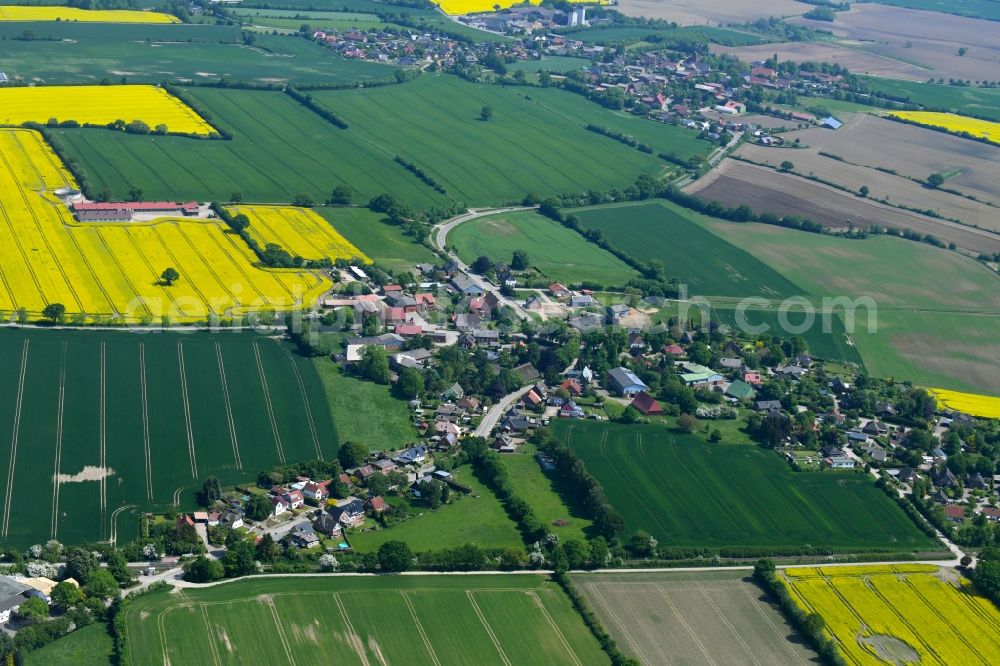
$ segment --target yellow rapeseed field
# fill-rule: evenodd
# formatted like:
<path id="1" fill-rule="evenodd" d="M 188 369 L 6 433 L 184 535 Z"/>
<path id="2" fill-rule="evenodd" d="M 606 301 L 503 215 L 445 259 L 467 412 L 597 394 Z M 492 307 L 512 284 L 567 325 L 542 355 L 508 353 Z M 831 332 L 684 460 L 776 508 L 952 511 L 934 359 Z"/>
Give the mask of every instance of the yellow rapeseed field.
<path id="1" fill-rule="evenodd" d="M 62 6 L 0 6 L 0 21 L 54 21 L 58 19 L 64 21 L 124 23 L 181 23 L 176 16 L 158 12 L 129 10 L 88 10 Z"/>
<path id="2" fill-rule="evenodd" d="M 446 14 L 453 15 L 457 15 L 481 12 L 490 12 L 495 9 L 495 5 L 499 5 L 503 9 L 509 8 L 515 4 L 519 4 L 522 0 L 433 0 Z M 608 0 L 589 0 L 586 4 L 606 4 Z M 530 0 L 532 4 L 538 5 L 540 0 Z"/>
<path id="3" fill-rule="evenodd" d="M 1000 651 L 1000 610 L 989 600 L 966 589 L 922 565 L 828 567 L 785 570 L 785 582 L 797 603 L 807 612 L 816 612 L 824 618 L 827 631 L 836 642 L 848 664 L 884 664 L 872 643 L 890 644 L 886 637 L 901 641 L 918 657 L 921 664 L 995 663 Z"/>
<path id="4" fill-rule="evenodd" d="M 955 391 L 937 388 L 933 388 L 929 390 L 933 392 L 939 402 L 948 408 L 971 415 L 986 418 L 1000 419 L 1000 397 L 996 397 Z"/>
<path id="5" fill-rule="evenodd" d="M 229 208 L 232 214 L 245 214 L 250 220 L 249 233 L 262 247 L 270 242 L 279 245 L 293 256 L 300 256 L 308 260 L 354 258 L 370 263 L 370 259 L 340 234 L 322 217 L 313 210 L 288 206 L 241 206 Z"/>
<path id="6" fill-rule="evenodd" d="M 891 115 L 907 120 L 930 126 L 939 127 L 955 133 L 966 132 L 974 136 L 985 138 L 994 142 L 1000 143 L 1000 123 L 961 116 L 956 114 L 937 112 L 893 111 Z"/>
<path id="7" fill-rule="evenodd" d="M 76 185 L 37 131 L 3 128 L 0 132 L 0 317 L 7 319 L 21 308 L 36 317 L 48 303 L 63 303 L 69 317 L 82 313 L 93 319 L 115 319 L 132 322 L 165 318 L 178 322 L 205 320 L 209 315 L 230 316 L 263 310 L 283 310 L 312 305 L 332 283 L 308 271 L 262 269 L 256 256 L 240 238 L 226 231 L 219 220 L 163 218 L 147 222 L 76 222 L 67 207 L 54 195 L 57 190 Z M 160 284 L 159 276 L 168 266 L 177 269 L 181 278 L 169 288 Z"/>
<path id="8" fill-rule="evenodd" d="M 213 128 L 187 105 L 160 87 L 149 85 L 115 85 L 111 86 L 57 86 L 0 88 L 0 125 L 18 126 L 25 122 L 45 123 L 52 118 L 61 121 L 73 120 L 81 124 L 105 125 L 122 119 L 126 123 L 140 119 L 152 128 L 163 123 L 169 132 L 207 135 L 214 133 Z"/>

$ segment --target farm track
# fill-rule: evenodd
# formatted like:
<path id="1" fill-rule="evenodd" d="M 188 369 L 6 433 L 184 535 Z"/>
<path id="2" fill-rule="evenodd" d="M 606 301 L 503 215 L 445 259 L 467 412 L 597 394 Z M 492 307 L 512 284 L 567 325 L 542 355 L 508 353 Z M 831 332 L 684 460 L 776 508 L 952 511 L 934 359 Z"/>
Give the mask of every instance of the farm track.
<path id="1" fill-rule="evenodd" d="M 101 535 L 104 539 L 105 522 L 107 510 L 107 466 L 106 443 L 106 414 L 107 410 L 106 387 L 106 342 L 102 341 L 100 345 L 99 396 L 99 462 L 100 476 L 99 481 L 100 503 Z"/>
<path id="2" fill-rule="evenodd" d="M 184 361 L 183 344 L 178 340 L 177 347 L 177 351 L 183 406 L 191 475 L 195 480 L 198 476 L 197 467 L 197 462 L 191 412 L 189 398 L 187 375 Z"/>
<path id="3" fill-rule="evenodd" d="M 235 422 L 233 414 L 227 379 L 220 344 L 216 342 L 214 343 L 219 374 L 220 382 L 222 389 L 226 412 L 227 424 L 229 430 L 235 463 L 239 470 L 243 469 L 242 461 L 240 455 L 238 439 Z"/>
<path id="4" fill-rule="evenodd" d="M 56 425 L 56 447 L 54 459 L 54 468 L 52 482 L 52 510 L 50 539 L 56 540 L 58 532 L 58 514 L 60 483 L 59 478 L 61 467 L 65 397 L 66 375 L 66 360 L 68 343 L 64 340 L 61 347 L 60 368 L 60 373 Z"/>
<path id="5" fill-rule="evenodd" d="M 261 359 L 259 348 L 256 339 L 252 344 L 257 367 L 266 404 L 269 419 L 274 439 L 276 449 L 280 460 L 283 464 L 286 462 L 280 433 L 275 416 L 273 404 L 271 398 L 266 376 Z"/>
<path id="6" fill-rule="evenodd" d="M 317 432 L 316 426 L 309 400 L 302 377 L 297 364 L 289 349 L 283 348 L 284 353 L 293 370 L 294 375 L 299 389 L 303 407 L 305 411 L 313 445 L 318 459 L 322 460 L 324 458 Z M 275 344 L 280 344 L 275 339 Z"/>
<path id="7" fill-rule="evenodd" d="M 12 500 L 20 425 L 23 403 L 24 388 L 30 341 L 26 339 L 23 344 L 21 364 L 18 382 L 18 386 L 11 440 L 11 446 L 2 525 L 0 532 L 0 537 L 6 539 L 8 535 Z"/>
<path id="8" fill-rule="evenodd" d="M 147 499 L 153 501 L 152 465 L 151 456 L 149 414 L 149 406 L 147 388 L 147 379 L 144 343 L 139 343 L 139 352 L 140 386 L 142 417 L 143 439 L 145 466 L 145 475 Z"/>

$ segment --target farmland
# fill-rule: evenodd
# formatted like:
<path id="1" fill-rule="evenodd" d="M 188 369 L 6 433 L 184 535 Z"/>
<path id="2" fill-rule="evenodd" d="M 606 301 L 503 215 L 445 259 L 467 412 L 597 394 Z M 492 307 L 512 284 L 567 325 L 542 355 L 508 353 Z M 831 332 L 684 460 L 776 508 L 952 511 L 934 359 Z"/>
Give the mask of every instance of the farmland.
<path id="1" fill-rule="evenodd" d="M 557 421 L 554 433 L 568 443 L 602 485 L 611 503 L 623 516 L 627 531 L 644 530 L 666 545 L 723 548 L 729 546 L 823 546 L 842 552 L 877 550 L 902 552 L 936 550 L 937 546 L 917 529 L 910 519 L 876 487 L 870 477 L 851 473 L 793 472 L 775 453 L 746 445 L 710 445 L 690 435 L 679 434 L 660 425 L 623 426 L 586 421 L 573 423 Z"/>
<path id="2" fill-rule="evenodd" d="M 664 19 L 684 25 L 700 24 L 698 25 L 713 24 L 724 25 L 732 23 L 740 23 L 773 16 L 791 16 L 801 14 L 808 10 L 808 6 L 793 0 L 749 0 L 737 3 L 725 0 L 620 0 L 617 7 L 625 15 Z"/>
<path id="3" fill-rule="evenodd" d="M 284 310 L 309 306 L 329 287 L 329 281 L 306 271 L 268 271 L 257 266 L 257 256 L 237 235 L 227 232 L 217 220 L 161 218 L 150 221 L 121 224 L 75 222 L 66 207 L 50 193 L 75 184 L 37 132 L 26 130 L 1 130 L 0 151 L 4 157 L 0 171 L 0 211 L 3 215 L 0 236 L 5 239 L 0 254 L 2 285 L 0 310 L 11 314 L 23 309 L 27 317 L 38 316 L 48 304 L 62 303 L 68 316 L 131 322 L 165 319 L 175 321 L 199 321 L 211 316 L 235 316 L 267 308 Z M 169 266 L 178 271 L 181 279 L 167 286 L 161 279 L 161 272 Z"/>
<path id="4" fill-rule="evenodd" d="M 932 108 L 939 108 L 956 113 L 980 116 L 996 121 L 1000 121 L 1000 89 L 969 86 L 932 83 L 920 83 L 873 77 L 869 79 L 874 90 L 897 99 Z"/>
<path id="5" fill-rule="evenodd" d="M 171 132 L 206 135 L 214 133 L 213 128 L 185 104 L 159 87 L 140 85 L 136 86 L 64 86 L 7 88 L 0 90 L 1 122 L 8 125 L 19 125 L 26 122 L 45 123 L 52 117 L 60 121 L 73 120 L 80 124 L 104 125 L 120 120 L 127 122 L 138 120 L 145 122 L 150 129 L 163 124 Z"/>
<path id="6" fill-rule="evenodd" d="M 525 250 L 532 265 L 540 270 L 549 280 L 570 283 L 586 282 L 620 286 L 639 276 L 637 272 L 615 256 L 583 238 L 580 234 L 532 211 L 522 211 L 478 218 L 457 227 L 449 234 L 449 242 L 463 261 L 470 264 L 479 256 L 484 255 L 495 261 L 509 262 L 514 250 Z"/>
<path id="7" fill-rule="evenodd" d="M 1000 397 L 965 393 L 943 389 L 931 389 L 939 402 L 948 408 L 960 411 L 971 415 L 988 418 L 1000 419 Z"/>
<path id="8" fill-rule="evenodd" d="M 178 502 L 188 507 L 203 478 L 214 473 L 225 483 L 242 482 L 247 475 L 281 462 L 332 456 L 340 443 L 323 396 L 323 388 L 309 360 L 292 355 L 278 340 L 251 334 L 140 334 L 73 331 L 3 330 L 0 348 L 0 428 L 15 435 L 0 440 L 0 460 L 5 467 L 2 533 L 4 543 L 23 547 L 52 538 L 73 542 L 115 538 L 121 543 L 135 536 L 133 511 L 163 509 Z"/>
<path id="9" fill-rule="evenodd" d="M 497 576 L 437 576 L 302 578 L 257 578 L 200 590 L 186 590 L 183 595 L 160 593 L 147 595 L 132 603 L 126 614 L 126 630 L 136 663 L 211 664 L 256 661 L 272 663 L 321 661 L 336 653 L 338 664 L 409 664 L 418 665 L 466 663 L 471 654 L 481 664 L 573 663 L 585 665 L 608 664 L 608 660 L 559 587 L 538 575 Z"/>
<path id="10" fill-rule="evenodd" d="M 964 0 L 959 3 L 948 0 L 879 0 L 880 4 L 923 10 L 950 13 L 968 17 L 992 20 L 1000 20 L 1000 10 L 992 0 Z"/>
<path id="11" fill-rule="evenodd" d="M 923 125 L 945 129 L 949 132 L 959 134 L 965 133 L 990 140 L 995 143 L 1000 143 L 1000 123 L 971 118 L 948 113 L 913 111 L 894 111 L 891 115 Z"/>
<path id="12" fill-rule="evenodd" d="M 147 198 L 210 200 L 241 191 L 244 202 L 289 202 L 298 193 L 307 193 L 317 201 L 325 201 L 338 183 L 351 185 L 359 202 L 388 191 L 414 206 L 429 206 L 449 202 L 392 160 L 392 156 L 371 148 L 353 129 L 339 130 L 280 91 L 271 92 L 198 88 L 189 92 L 212 116 L 213 120 L 234 134 L 232 141 L 198 141 L 183 137 L 149 137 L 82 129 L 57 131 L 71 153 L 79 158 L 97 188 L 108 187 L 115 198 L 124 198 L 132 184 L 142 184 Z"/>
<path id="13" fill-rule="evenodd" d="M 912 663 L 989 663 L 1000 651 L 1000 611 L 990 600 L 971 591 L 966 580 L 951 571 L 897 571 L 895 566 L 857 566 L 843 571 L 836 568 L 786 569 L 785 582 L 798 604 L 806 611 L 819 613 L 825 620 L 826 629 L 850 664 L 880 664 L 889 661 Z"/>
<path id="14" fill-rule="evenodd" d="M 705 201 L 717 201 L 727 206 L 734 207 L 745 204 L 758 213 L 771 213 L 778 216 L 797 215 L 811 220 L 827 228 L 843 230 L 852 226 L 859 227 L 879 226 L 900 231 L 909 229 L 922 235 L 929 234 L 946 243 L 955 243 L 958 247 L 971 253 L 1000 251 L 1000 238 L 994 233 L 884 205 L 803 177 L 777 171 L 769 168 L 726 160 L 708 176 L 698 181 L 689 191 Z"/>
<path id="15" fill-rule="evenodd" d="M 708 144 L 697 139 L 695 133 L 604 109 L 577 95 L 554 89 L 531 89 L 529 94 L 519 88 L 472 84 L 451 76 L 425 75 L 405 84 L 366 90 L 316 91 L 312 98 L 336 111 L 351 127 L 345 132 L 389 155 L 399 155 L 425 171 L 456 200 L 478 205 L 499 204 L 523 198 L 531 190 L 543 195 L 590 188 L 628 185 L 640 174 L 657 175 L 665 168 L 661 161 L 610 139 L 597 138 L 584 128 L 589 122 L 635 136 L 658 152 L 676 153 L 681 159 L 707 152 Z M 411 110 L 406 123 L 393 122 L 397 104 Z M 494 115 L 488 122 L 479 118 L 482 106 L 491 106 Z M 529 144 L 535 148 L 526 152 L 522 147 Z"/>
<path id="16" fill-rule="evenodd" d="M 747 62 L 763 61 L 777 54 L 779 61 L 812 62 L 836 63 L 854 73 L 916 81 L 926 81 L 929 77 L 939 75 L 929 68 L 916 65 L 906 61 L 877 54 L 831 42 L 782 42 L 765 44 L 733 47 L 718 45 L 712 45 L 711 49 L 713 53 L 733 55 Z"/>
<path id="17" fill-rule="evenodd" d="M 421 263 L 434 263 L 436 256 L 424 245 L 418 242 L 412 237 L 404 235 L 403 231 L 399 226 L 389 223 L 387 218 L 366 208 L 354 207 L 323 207 L 315 210 L 333 226 L 335 230 L 374 261 L 395 270 L 412 271 L 415 265 Z"/>
<path id="18" fill-rule="evenodd" d="M 817 317 L 814 323 L 799 335 L 805 339 L 811 354 L 818 358 L 864 364 L 856 347 L 851 344 L 851 338 L 847 334 L 840 313 L 833 313 L 825 317 Z M 711 311 L 713 320 L 738 331 L 744 330 L 743 321 L 753 328 L 764 326 L 764 331 L 776 335 L 783 335 L 784 329 L 781 318 L 776 310 L 746 308 L 738 315 L 737 310 L 724 307 L 724 304 L 714 304 Z M 787 317 L 789 323 L 796 325 L 805 323 L 805 315 L 800 311 L 792 310 Z M 737 320 L 738 316 L 742 316 L 743 320 Z"/>
<path id="19" fill-rule="evenodd" d="M 162 24 L 181 23 L 178 18 L 167 13 L 129 10 L 91 10 L 60 6 L 13 6 L 0 6 L 0 21 L 66 21 L 89 22 L 122 23 L 143 23 Z"/>
<path id="20" fill-rule="evenodd" d="M 788 296 L 801 292 L 796 286 L 741 248 L 749 246 L 723 243 L 699 224 L 703 217 L 667 202 L 646 203 L 636 205 L 606 206 L 574 210 L 582 228 L 600 230 L 610 244 L 643 261 L 660 260 L 665 266 L 665 276 L 679 278 L 682 284 L 688 284 L 688 294 L 702 296 L 764 296 L 769 298 Z"/>
<path id="21" fill-rule="evenodd" d="M 673 41 L 711 42 L 735 46 L 740 46 L 764 43 L 766 40 L 753 34 L 728 29 L 705 26 L 687 26 L 669 30 L 638 27 L 624 27 L 592 28 L 573 33 L 572 37 L 588 43 L 604 44 L 619 43 L 633 43 L 638 42 L 651 35 L 666 40 L 668 44 Z"/>
<path id="22" fill-rule="evenodd" d="M 339 83 L 389 78 L 394 68 L 378 63 L 343 59 L 315 43 L 296 37 L 258 35 L 253 48 L 244 45 L 240 30 L 236 27 L 212 25 L 108 24 L 60 22 L 40 23 L 0 23 L 0 67 L 12 80 L 26 82 L 93 84 L 104 80 L 119 82 L 123 76 L 130 82 L 158 83 L 166 79 L 212 82 L 223 78 L 275 85 L 289 81 Z M 26 29 L 40 38 L 29 41 L 17 39 Z"/>
<path id="23" fill-rule="evenodd" d="M 743 577 L 743 572 L 706 572 L 631 574 L 602 573 L 574 575 L 573 580 L 605 627 L 615 638 L 622 649 L 645 665 L 673 663 L 709 663 L 802 664 L 813 663 L 816 657 L 776 608 L 765 599 L 760 588 Z"/>
<path id="24" fill-rule="evenodd" d="M 308 260 L 329 259 L 334 262 L 337 258 L 354 259 L 370 263 L 370 259 L 349 242 L 313 210 L 288 206 L 238 206 L 228 209 L 233 214 L 245 214 L 250 221 L 248 234 L 261 245 L 277 244 L 293 256 L 299 256 Z"/>

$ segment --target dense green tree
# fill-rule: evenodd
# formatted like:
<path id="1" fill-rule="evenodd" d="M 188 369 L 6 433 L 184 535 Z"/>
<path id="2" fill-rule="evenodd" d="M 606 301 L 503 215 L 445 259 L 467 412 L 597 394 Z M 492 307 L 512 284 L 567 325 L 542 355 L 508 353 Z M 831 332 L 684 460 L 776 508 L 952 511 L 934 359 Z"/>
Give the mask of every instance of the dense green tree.
<path id="1" fill-rule="evenodd" d="M 255 550 L 254 545 L 246 541 L 241 541 L 228 548 L 222 562 L 226 577 L 236 577 L 249 575 L 256 572 Z"/>
<path id="2" fill-rule="evenodd" d="M 90 551 L 86 549 L 78 547 L 72 547 L 66 550 L 65 559 L 67 577 L 73 578 L 83 586 L 87 583 L 91 574 L 99 567 L 99 562 L 96 556 Z"/>
<path id="3" fill-rule="evenodd" d="M 255 549 L 256 559 L 265 563 L 270 563 L 274 561 L 280 553 L 280 548 L 273 538 L 270 534 L 265 534 L 256 545 Z"/>
<path id="4" fill-rule="evenodd" d="M 180 275 L 176 269 L 172 267 L 167 267 L 161 274 L 160 279 L 162 284 L 166 286 L 171 286 L 179 279 Z"/>
<path id="5" fill-rule="evenodd" d="M 45 318 L 55 322 L 60 322 L 64 319 L 66 310 L 65 306 L 61 303 L 50 303 L 45 306 L 42 313 Z"/>
<path id="6" fill-rule="evenodd" d="M 205 583 L 214 581 L 223 577 L 224 573 L 224 568 L 221 562 L 213 558 L 201 555 L 184 565 L 184 579 L 188 581 L 199 583 Z"/>
<path id="7" fill-rule="evenodd" d="M 525 270 L 529 268 L 530 264 L 527 252 L 521 249 L 513 251 L 510 267 L 514 270 Z"/>
<path id="8" fill-rule="evenodd" d="M 409 367 L 405 367 L 400 370 L 398 379 L 396 385 L 396 391 L 400 397 L 409 400 L 417 397 L 424 391 L 424 383 L 423 376 L 419 370 Z"/>
<path id="9" fill-rule="evenodd" d="M 222 497 L 222 488 L 218 477 L 212 475 L 204 479 L 201 496 L 204 506 L 210 506 Z"/>
<path id="10" fill-rule="evenodd" d="M 369 455 L 368 447 L 359 442 L 351 441 L 347 441 L 342 445 L 338 451 L 338 459 L 345 469 L 356 467 L 363 464 Z"/>
<path id="11" fill-rule="evenodd" d="M 493 116 L 493 108 L 490 106 L 482 106 L 480 113 L 480 118 L 484 121 L 489 121 Z"/>
<path id="12" fill-rule="evenodd" d="M 334 205 L 348 205 L 352 202 L 353 190 L 348 184 L 340 184 L 333 188 L 330 199 L 330 203 Z"/>
<path id="13" fill-rule="evenodd" d="M 83 600 L 84 596 L 83 592 L 80 587 L 67 581 L 62 581 L 55 586 L 50 595 L 53 604 L 60 610 L 64 612 L 77 604 Z"/>
<path id="14" fill-rule="evenodd" d="M 489 271 L 492 266 L 492 263 L 488 256 L 481 255 L 474 261 L 470 267 L 470 270 L 474 273 L 481 275 Z"/>
<path id="15" fill-rule="evenodd" d="M 405 571 L 410 568 L 413 558 L 413 554 L 409 545 L 405 542 L 396 540 L 392 540 L 384 543 L 379 547 L 377 555 L 380 569 L 384 572 L 390 573 L 401 572 Z"/>
<path id="16" fill-rule="evenodd" d="M 363 348 L 361 356 L 361 360 L 358 366 L 360 375 L 364 378 L 370 381 L 381 384 L 389 384 L 391 377 L 387 353 L 385 349 L 375 345 L 368 345 Z"/>
<path id="17" fill-rule="evenodd" d="M 261 521 L 266 519 L 272 512 L 272 506 L 270 500 L 264 494 L 253 494 L 247 502 L 245 508 L 247 517 L 255 521 Z"/>
<path id="18" fill-rule="evenodd" d="M 111 573 L 106 569 L 95 569 L 90 575 L 84 588 L 87 595 L 103 599 L 117 596 L 120 590 L 120 586 Z"/>
<path id="19" fill-rule="evenodd" d="M 132 581 L 135 577 L 132 572 L 123 553 L 117 549 L 112 549 L 106 556 L 107 569 L 120 585 L 124 585 Z"/>
<path id="20" fill-rule="evenodd" d="M 927 180 L 927 184 L 932 187 L 937 188 L 944 184 L 945 180 L 942 174 L 938 173 L 933 173 L 928 176 Z"/>
<path id="21" fill-rule="evenodd" d="M 19 618 L 31 624 L 43 621 L 48 617 L 49 613 L 48 606 L 45 601 L 37 597 L 30 597 L 22 602 L 16 613 Z"/>

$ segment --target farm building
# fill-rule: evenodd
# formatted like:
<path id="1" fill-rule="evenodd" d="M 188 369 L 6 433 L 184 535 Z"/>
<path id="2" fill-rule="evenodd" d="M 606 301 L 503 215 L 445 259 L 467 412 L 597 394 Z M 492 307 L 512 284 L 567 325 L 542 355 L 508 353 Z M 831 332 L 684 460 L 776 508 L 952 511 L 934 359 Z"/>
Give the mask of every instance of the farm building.
<path id="1" fill-rule="evenodd" d="M 646 390 L 647 386 L 631 371 L 623 367 L 611 369 L 608 373 L 608 389 L 624 397 L 631 397 L 641 392 Z"/>
<path id="2" fill-rule="evenodd" d="M 194 216 L 198 214 L 199 206 L 197 202 L 190 202 L 182 203 L 162 202 L 81 202 L 72 204 L 72 209 L 79 221 L 128 221 L 137 213 L 154 213 L 166 215 Z"/>
<path id="3" fill-rule="evenodd" d="M 644 415 L 654 415 L 663 413 L 662 406 L 650 395 L 644 391 L 640 391 L 631 402 L 631 406 Z"/>

